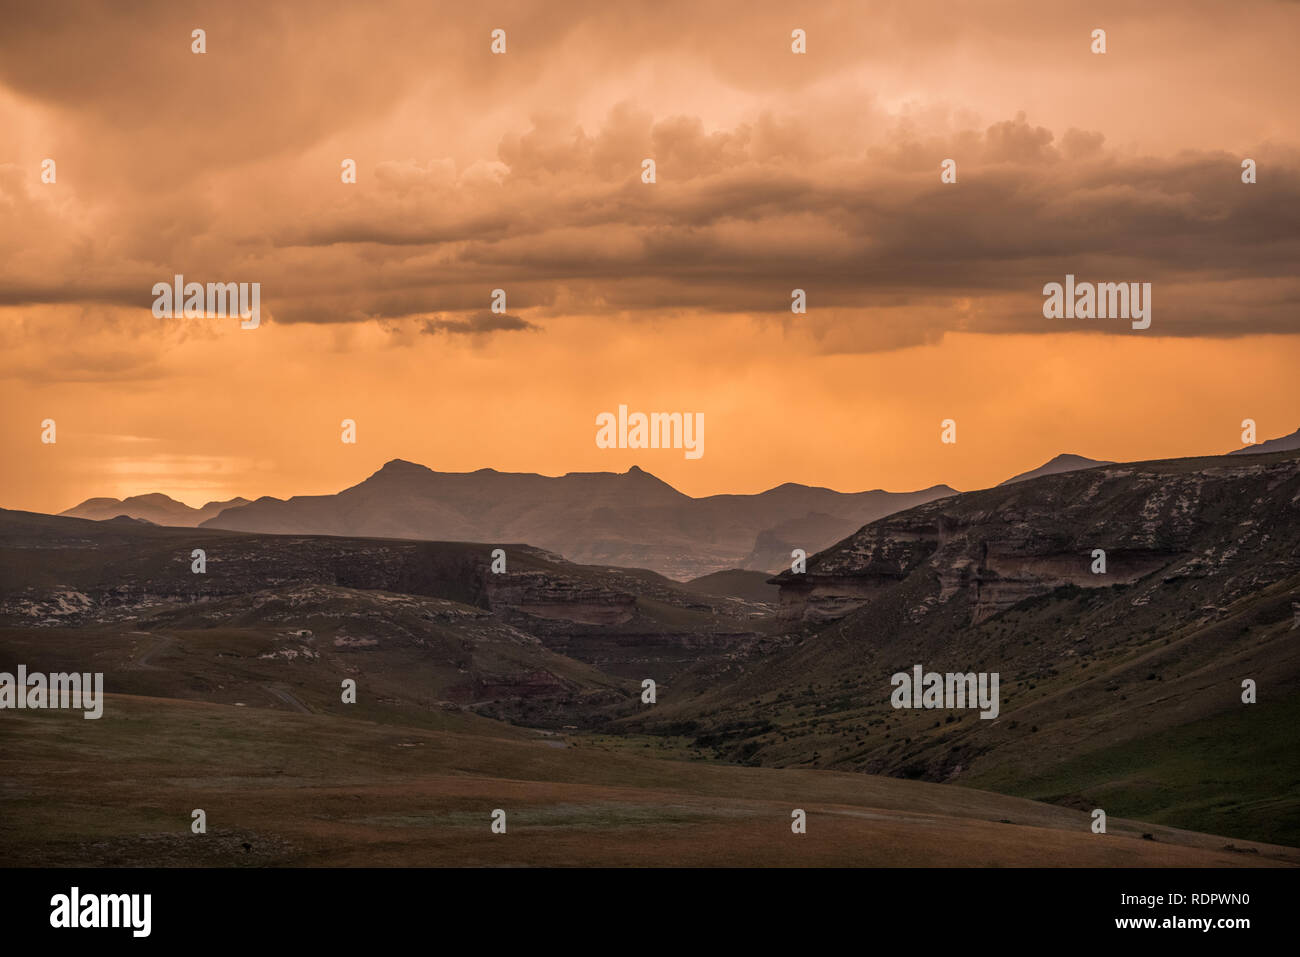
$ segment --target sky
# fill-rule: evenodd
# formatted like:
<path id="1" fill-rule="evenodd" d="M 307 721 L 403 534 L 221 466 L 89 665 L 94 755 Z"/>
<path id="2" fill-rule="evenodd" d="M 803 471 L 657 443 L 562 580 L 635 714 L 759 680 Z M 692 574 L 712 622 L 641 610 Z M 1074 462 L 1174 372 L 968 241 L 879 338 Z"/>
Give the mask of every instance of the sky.
<path id="1" fill-rule="evenodd" d="M 21 5 L 0 3 L 0 507 L 57 512 L 91 496 L 164 492 L 185 502 L 338 492 L 398 457 L 446 471 L 623 471 L 635 463 L 690 495 L 759 491 L 789 481 L 849 490 L 987 487 L 1063 452 L 1120 461 L 1216 453 L 1240 447 L 1243 419 L 1255 419 L 1261 441 L 1299 428 L 1300 155 L 1297 3 L 670 3 L 183 3 Z M 1151 328 L 1135 331 L 1125 319 L 1045 319 L 1043 287 L 1070 274 L 1082 281 L 1151 283 Z M 598 448 L 596 416 L 619 409 L 704 414 L 704 451 Z M 179 273 L 188 281 L 260 283 L 261 323 L 251 330 L 232 317 L 156 317 L 153 287 Z M 792 289 L 805 290 L 807 313 L 791 313 Z M 956 443 L 941 443 L 942 420 L 956 421 Z M 341 442 L 343 419 L 356 422 L 356 443 Z M 1242 183 L 1244 159 L 1255 160 L 1257 182 Z M 1106 53 L 1092 53 L 1095 29 L 1105 29 Z M 806 53 L 792 52 L 793 30 L 805 31 Z"/>

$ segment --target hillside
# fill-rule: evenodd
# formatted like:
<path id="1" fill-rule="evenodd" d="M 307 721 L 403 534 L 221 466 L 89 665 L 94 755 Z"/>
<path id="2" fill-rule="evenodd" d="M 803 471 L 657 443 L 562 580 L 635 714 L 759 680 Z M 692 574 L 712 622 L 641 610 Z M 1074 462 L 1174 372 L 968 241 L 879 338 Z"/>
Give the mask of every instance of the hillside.
<path id="1" fill-rule="evenodd" d="M 734 760 L 753 764 L 848 769 L 988 787 L 1080 807 L 1097 806 L 1218 831 L 1300 843 L 1300 530 L 1300 455 L 1285 453 L 1244 459 L 1189 459 L 1104 467 L 1036 479 L 935 502 L 877 521 L 810 560 L 806 575 L 778 575 L 783 620 L 804 637 L 777 654 L 736 662 L 723 687 L 700 684 L 652 714 L 626 717 L 629 729 L 685 734 Z M 966 712 L 893 709 L 891 676 L 921 663 L 927 671 L 1000 673 L 1002 711 L 994 721 Z M 1258 683 L 1259 703 L 1243 705 L 1241 684 L 1246 677 Z M 1106 550 L 1106 574 L 1091 573 L 1096 547 Z"/>
<path id="2" fill-rule="evenodd" d="M 661 681 L 764 640 L 773 627 L 771 608 L 731 596 L 695 593 L 650 572 L 575 565 L 527 545 L 505 545 L 507 571 L 493 575 L 489 545 L 309 536 L 272 536 L 91 521 L 0 510 L 0 627 L 36 635 L 63 628 L 112 646 L 112 635 L 166 636 L 177 654 L 197 655 L 195 687 L 151 685 L 141 693 L 203 697 L 227 682 L 225 701 L 246 683 L 230 669 L 254 667 L 253 683 L 280 680 L 332 694 L 340 676 L 360 674 L 397 683 L 389 697 L 402 702 L 473 704 L 493 713 L 553 724 L 600 720 L 601 706 L 630 699 L 647 673 Z M 197 547 L 206 552 L 206 573 L 193 574 L 191 553 Z"/>
<path id="3" fill-rule="evenodd" d="M 1267 440 L 1263 442 L 1232 450 L 1227 454 L 1238 455 L 1248 455 L 1263 454 L 1300 449 L 1300 428 L 1286 436 Z"/>

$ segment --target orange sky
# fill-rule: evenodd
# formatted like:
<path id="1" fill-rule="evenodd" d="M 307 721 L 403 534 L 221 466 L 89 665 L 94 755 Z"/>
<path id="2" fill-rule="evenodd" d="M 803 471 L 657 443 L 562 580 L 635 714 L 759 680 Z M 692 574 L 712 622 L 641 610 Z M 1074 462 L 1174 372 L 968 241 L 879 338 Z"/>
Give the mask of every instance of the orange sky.
<path id="1" fill-rule="evenodd" d="M 0 506 L 59 511 L 89 496 L 164 491 L 184 501 L 339 491 L 397 456 L 443 470 L 620 471 L 635 463 L 691 494 L 758 491 L 788 480 L 855 490 L 988 486 L 1064 451 L 1113 460 L 1206 454 L 1238 446 L 1242 418 L 1258 421 L 1261 440 L 1297 429 L 1300 165 L 1295 119 L 1300 3 L 984 4 L 746 3 L 614 4 L 314 4 L 308 8 L 176 3 L 9 12 L 0 42 L 0 438 L 6 450 Z M 1041 287 L 1071 272 L 1082 280 L 1152 282 L 1153 326 L 1139 333 L 1120 320 L 1044 320 Z M 596 448 L 595 416 L 618 408 L 704 413 L 706 454 Z M 261 282 L 263 323 L 246 331 L 233 318 L 154 319 L 151 287 L 178 272 L 197 282 Z M 807 289 L 809 314 L 790 315 L 790 289 Z M 487 313 L 492 288 L 507 290 L 507 315 Z M 1259 183 L 1240 183 L 1241 158 L 1258 161 Z M 958 421 L 957 445 L 939 443 L 941 419 Z M 338 441 L 343 417 L 358 421 L 356 446 Z M 808 31 L 808 54 L 789 52 L 794 27 Z M 507 30 L 507 54 L 488 52 L 494 27 Z M 358 183 L 340 183 L 341 159 L 357 160 Z M 956 159 L 958 183 L 939 183 L 939 163 Z M 1088 52 L 1095 27 L 1107 29 L 1108 53 Z M 206 28 L 208 53 L 190 53 L 193 28 Z M 39 442 L 44 418 L 57 420 L 57 444 Z M 639 181 L 644 157 L 658 163 L 656 184 Z M 43 159 L 57 160 L 57 183 L 41 183 Z"/>

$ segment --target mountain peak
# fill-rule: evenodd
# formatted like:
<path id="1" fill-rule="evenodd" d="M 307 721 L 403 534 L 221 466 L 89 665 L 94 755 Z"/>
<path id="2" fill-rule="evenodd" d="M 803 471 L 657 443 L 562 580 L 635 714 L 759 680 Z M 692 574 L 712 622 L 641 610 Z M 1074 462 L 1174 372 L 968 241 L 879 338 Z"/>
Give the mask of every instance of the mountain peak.
<path id="1" fill-rule="evenodd" d="M 148 504 L 157 505 L 180 505 L 187 508 L 189 507 L 165 494 L 156 492 L 131 496 L 122 500 L 123 504 L 128 503 Z"/>
<path id="2" fill-rule="evenodd" d="M 134 517 L 126 514 L 120 514 L 114 517 L 100 520 L 102 522 L 108 524 L 126 524 L 135 525 L 156 526 L 156 524 L 146 519 Z"/>
<path id="3" fill-rule="evenodd" d="M 1047 468 L 1057 466 L 1068 466 L 1072 468 L 1088 467 L 1093 465 L 1110 464 L 1072 453 L 1060 453 L 1039 468 Z"/>
<path id="4" fill-rule="evenodd" d="M 199 511 L 211 510 L 229 507 L 236 507 L 251 503 L 250 500 L 241 496 L 237 496 L 227 500 L 215 500 L 207 502 Z"/>
<path id="5" fill-rule="evenodd" d="M 426 466 L 398 458 L 395 458 L 385 463 L 375 474 L 395 475 L 424 473 L 433 471 Z"/>
<path id="6" fill-rule="evenodd" d="M 1115 464 L 1110 461 L 1092 459 L 1072 453 L 1060 453 L 1039 467 L 1014 476 L 998 484 L 1003 486 L 1045 476 L 1057 474 L 1100 466 Z"/>
<path id="7" fill-rule="evenodd" d="M 668 483 L 636 465 L 632 465 L 622 476 L 627 479 L 637 483 L 638 487 L 647 490 L 654 488 L 670 491 L 674 497 L 687 497 Z"/>

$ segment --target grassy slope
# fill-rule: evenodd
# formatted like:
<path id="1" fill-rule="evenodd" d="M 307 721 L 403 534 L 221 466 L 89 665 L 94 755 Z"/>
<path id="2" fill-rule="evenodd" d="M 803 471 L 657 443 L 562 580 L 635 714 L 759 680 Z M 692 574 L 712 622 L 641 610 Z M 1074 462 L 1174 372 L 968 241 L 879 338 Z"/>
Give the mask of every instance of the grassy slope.
<path id="1" fill-rule="evenodd" d="M 1160 582 L 1149 604 L 1135 606 L 1132 598 L 1164 574 L 1134 584 L 1088 590 L 1067 586 L 973 625 L 957 601 L 940 605 L 918 625 L 906 615 L 936 591 L 924 572 L 882 593 L 876 602 L 769 658 L 739 664 L 733 681 L 679 681 L 683 693 L 664 695 L 653 713 L 628 715 L 623 722 L 630 730 L 683 735 L 717 756 L 754 765 L 859 770 L 976 786 L 1239 836 L 1300 845 L 1300 647 L 1291 604 L 1300 594 L 1300 576 L 1290 575 L 1227 604 L 1218 600 L 1218 580 L 1187 576 Z M 999 671 L 1003 709 L 997 721 L 980 721 L 974 714 L 897 710 L 889 706 L 890 674 L 917 661 L 937 671 Z M 1241 680 L 1256 679 L 1262 692 L 1256 706 L 1240 702 Z M 1152 470 L 1176 472 L 1223 461 L 1158 462 Z M 1294 542 L 1279 531 L 1269 545 L 1276 552 L 1294 549 Z M 982 494 L 993 508 L 1005 489 Z M 1268 563 L 1279 556 L 1270 552 L 1250 559 Z M 1220 494 L 1212 508 L 1228 507 Z"/>
<path id="2" fill-rule="evenodd" d="M 462 650 L 462 642 L 453 634 L 442 648 L 431 635 L 428 647 L 415 647 L 394 642 L 358 651 L 336 650 L 320 631 L 314 645 L 320 656 L 313 660 L 266 659 L 259 656 L 286 646 L 275 627 L 176 629 L 153 632 L 124 632 L 114 627 L 87 629 L 0 628 L 0 669 L 12 671 L 20 661 L 32 672 L 97 671 L 105 674 L 106 690 L 129 695 L 189 699 L 230 705 L 293 710 L 270 689 L 283 690 L 311 711 L 442 730 L 525 736 L 528 732 L 482 718 L 447 700 L 445 696 L 479 674 L 544 669 L 579 688 L 611 689 L 632 698 L 635 688 L 623 688 L 593 668 L 535 645 L 478 640 Z M 358 697 L 355 706 L 341 703 L 341 681 L 350 676 L 358 682 Z M 465 674 L 456 664 L 463 657 Z"/>
<path id="3" fill-rule="evenodd" d="M 545 740 L 520 740 L 387 725 L 330 715 L 305 715 L 213 704 L 113 695 L 100 721 L 86 721 L 73 712 L 6 712 L 0 722 L 0 852 L 10 864 L 228 865 L 779 865 L 1160 866 L 1300 863 L 1300 852 L 1272 847 L 1228 851 L 1222 838 L 1111 819 L 1109 835 L 1092 835 L 1082 812 L 971 789 L 860 775 L 748 768 L 652 758 L 586 746 L 580 737 L 561 750 Z M 495 807 L 508 811 L 508 835 L 491 835 L 488 816 Z M 799 806 L 810 815 L 807 836 L 790 833 L 790 811 Z M 199 806 L 209 815 L 207 835 L 189 833 L 190 810 Z"/>
<path id="4" fill-rule="evenodd" d="M 1042 773 L 1028 775 L 1005 766 L 993 772 L 973 774 L 962 783 L 1065 805 L 1118 808 L 1144 820 L 1232 834 L 1250 834 L 1268 842 L 1294 843 L 1300 828 L 1300 749 L 1296 748 L 1295 729 L 1300 726 L 1300 699 L 1292 695 L 1266 707 L 1261 704 L 1207 718 L 1108 747 L 1060 759 Z"/>

